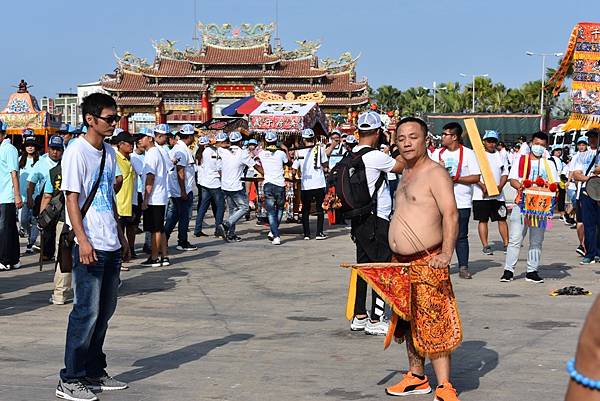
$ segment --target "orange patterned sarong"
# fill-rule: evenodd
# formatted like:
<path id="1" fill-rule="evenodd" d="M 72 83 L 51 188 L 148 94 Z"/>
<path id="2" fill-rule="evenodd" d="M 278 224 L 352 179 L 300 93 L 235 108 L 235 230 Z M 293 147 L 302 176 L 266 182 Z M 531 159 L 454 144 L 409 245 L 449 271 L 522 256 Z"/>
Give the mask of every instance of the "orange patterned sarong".
<path id="1" fill-rule="evenodd" d="M 424 357 L 435 358 L 448 355 L 458 347 L 462 340 L 462 329 L 456 301 L 453 291 L 448 269 L 441 269 L 431 268 L 428 264 L 429 257 L 425 252 L 408 257 L 399 255 L 392 256 L 392 263 L 409 263 L 409 266 L 400 267 L 396 266 L 372 268 L 357 268 L 357 273 L 391 306 L 393 313 L 391 324 L 385 343 L 385 347 L 389 346 L 393 335 L 399 343 L 404 341 L 406 335 L 410 332 L 416 351 Z M 438 249 L 429 253 L 434 254 L 440 253 Z"/>

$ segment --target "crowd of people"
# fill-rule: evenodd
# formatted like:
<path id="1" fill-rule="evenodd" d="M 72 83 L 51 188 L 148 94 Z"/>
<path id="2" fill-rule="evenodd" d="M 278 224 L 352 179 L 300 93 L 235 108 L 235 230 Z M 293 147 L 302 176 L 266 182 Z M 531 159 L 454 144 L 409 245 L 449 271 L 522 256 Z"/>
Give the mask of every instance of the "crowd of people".
<path id="1" fill-rule="evenodd" d="M 146 233 L 142 250 L 149 255 L 140 265 L 157 268 L 170 265 L 168 241 L 177 226 L 177 250 L 188 252 L 197 250 L 189 238 L 192 209 L 197 204 L 196 220 L 192 232 L 195 237 L 206 236 L 204 219 L 210 207 L 215 218 L 215 235 L 227 243 L 242 241 L 235 226 L 254 209 L 259 224 L 269 225 L 268 239 L 274 246 L 282 243 L 280 227 L 284 214 L 293 219 L 289 187 L 299 180 L 303 240 L 327 240 L 324 222 L 328 191 L 335 187 L 331 177 L 349 160 L 360 160 L 368 206 L 356 214 L 333 211 L 337 224 L 349 225 L 359 264 L 405 261 L 419 271 L 446 271 L 454 251 L 457 255 L 459 278 L 470 279 L 468 234 L 471 215 L 477 222 L 483 254 L 506 253 L 501 282 L 512 282 L 523 240 L 529 234 L 525 281 L 542 284 L 539 269 L 546 225 L 527 225 L 520 197 L 528 183 L 540 179 L 556 187 L 556 207 L 562 221 L 577 229 L 582 264 L 596 263 L 600 257 L 597 233 L 600 217 L 599 204 L 588 196 L 584 183 L 598 173 L 598 130 L 592 130 L 577 139 L 577 152 L 569 156 L 561 147 L 548 149 L 548 134 L 538 131 L 508 152 L 497 131 L 486 131 L 482 139 L 489 167 L 499 192 L 490 196 L 475 152 L 463 144 L 463 128 L 458 122 L 444 125 L 439 147 L 428 146 L 428 126 L 419 118 L 403 118 L 392 133 L 384 131 L 379 114 L 371 111 L 359 115 L 356 136 L 333 130 L 324 142 L 310 129 L 302 130 L 301 143 L 286 147 L 272 130 L 254 139 L 245 139 L 240 132 L 219 133 L 212 139 L 188 124 L 173 132 L 166 123 L 132 133 L 115 128 L 119 120 L 114 99 L 101 93 L 85 97 L 82 107 L 85 128 L 77 131 L 66 126 L 48 140 L 46 153 L 31 131 L 25 129 L 20 153 L 2 131 L 0 135 L 0 270 L 20 268 L 20 236 L 26 242 L 25 255 L 40 251 L 40 261 L 55 261 L 54 289 L 49 302 L 59 305 L 70 303 L 76 290 L 77 300 L 69 317 L 64 365 L 55 395 L 69 400 L 95 400 L 92 390 L 126 389 L 127 385 L 108 376 L 102 347 L 109 320 L 115 310 L 120 271 L 129 269 L 124 262 L 137 258 L 136 235 Z M 367 310 L 367 282 L 359 276 L 355 283 L 356 299 L 350 330 L 375 335 L 394 333 L 407 341 L 410 369 L 401 382 L 387 389 L 390 395 L 424 394 L 432 391 L 423 370 L 423 357 L 430 356 L 440 385 L 435 389 L 437 400 L 459 400 L 450 382 L 449 355 L 463 337 L 448 274 L 439 278 L 441 292 L 427 294 L 427 299 L 447 306 L 439 327 L 420 326 L 419 320 L 397 315 L 374 290 Z M 72 270 L 62 266 L 63 236 L 71 231 L 74 239 Z M 489 221 L 497 222 L 503 248 L 495 251 L 489 243 Z M 429 339 L 428 329 L 447 332 L 441 344 Z M 518 196 L 506 203 L 504 187 L 509 184 Z M 317 220 L 314 234 L 309 223 L 313 202 Z M 57 217 L 53 225 L 42 224 L 54 210 Z"/>

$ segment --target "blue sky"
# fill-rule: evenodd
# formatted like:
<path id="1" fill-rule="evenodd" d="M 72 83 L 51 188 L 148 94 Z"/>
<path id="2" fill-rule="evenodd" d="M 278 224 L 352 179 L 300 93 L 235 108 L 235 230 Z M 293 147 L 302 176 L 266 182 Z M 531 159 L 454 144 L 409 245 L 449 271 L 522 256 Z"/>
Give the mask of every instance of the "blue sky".
<path id="1" fill-rule="evenodd" d="M 564 52 L 572 26 L 581 21 L 600 21 L 600 7 L 597 0 L 504 0 L 500 1 L 478 0 L 384 0 L 279 0 L 279 28 L 283 46 L 288 49 L 295 47 L 295 40 L 322 40 L 319 57 L 336 57 L 345 51 L 362 54 L 357 70 L 358 78 L 367 76 L 373 88 L 388 83 L 401 89 L 419 85 L 430 86 L 432 81 L 466 81 L 459 73 L 488 73 L 494 81 L 500 81 L 509 86 L 518 86 L 525 81 L 539 79 L 541 72 L 541 59 L 525 56 L 525 51 L 550 52 Z M 122 0 L 118 2 L 107 2 L 72 0 L 3 2 L 0 29 L 3 58 L 0 79 L 0 106 L 4 107 L 7 98 L 22 77 L 35 86 L 30 90 L 39 98 L 75 89 L 77 84 L 93 81 L 114 69 L 113 47 L 119 54 L 126 50 L 151 60 L 154 54 L 150 39 L 174 39 L 180 49 L 192 43 L 194 19 L 194 0 Z M 241 24 L 274 21 L 276 0 L 196 0 L 198 20 L 206 22 Z"/>

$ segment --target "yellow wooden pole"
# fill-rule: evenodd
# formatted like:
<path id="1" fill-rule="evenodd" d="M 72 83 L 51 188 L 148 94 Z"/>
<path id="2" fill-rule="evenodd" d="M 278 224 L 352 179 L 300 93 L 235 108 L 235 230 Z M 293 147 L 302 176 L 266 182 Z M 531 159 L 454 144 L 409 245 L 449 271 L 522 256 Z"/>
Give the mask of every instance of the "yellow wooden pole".
<path id="1" fill-rule="evenodd" d="M 486 189 L 489 196 L 495 196 L 499 195 L 499 190 L 490 166 L 475 120 L 476 119 L 469 118 L 464 120 L 465 126 L 474 152 L 478 161 L 478 162 Z"/>

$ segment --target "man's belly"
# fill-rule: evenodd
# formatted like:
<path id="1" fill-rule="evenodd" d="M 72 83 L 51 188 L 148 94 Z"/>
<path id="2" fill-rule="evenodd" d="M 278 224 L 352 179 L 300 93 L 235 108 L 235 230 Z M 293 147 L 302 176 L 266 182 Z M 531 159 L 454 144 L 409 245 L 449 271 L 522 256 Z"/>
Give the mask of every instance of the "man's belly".
<path id="1" fill-rule="evenodd" d="M 436 212 L 434 216 L 428 215 L 422 210 L 407 210 L 406 213 L 395 213 L 391 220 L 390 228 L 388 237 L 391 250 L 395 253 L 401 255 L 411 255 L 442 244 L 442 231 L 441 216 Z"/>

